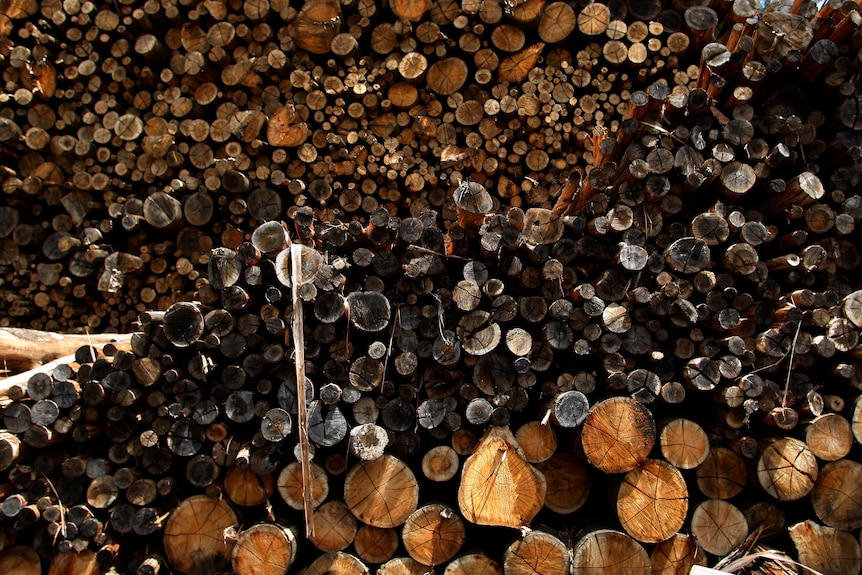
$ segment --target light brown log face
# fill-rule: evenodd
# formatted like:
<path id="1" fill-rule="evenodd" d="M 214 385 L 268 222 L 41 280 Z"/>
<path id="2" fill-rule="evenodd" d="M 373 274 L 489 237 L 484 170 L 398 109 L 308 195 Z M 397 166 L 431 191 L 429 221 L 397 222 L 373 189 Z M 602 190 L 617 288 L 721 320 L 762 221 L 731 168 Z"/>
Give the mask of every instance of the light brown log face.
<path id="1" fill-rule="evenodd" d="M 202 495 L 197 495 L 185 500 L 172 512 L 165 525 L 164 544 L 168 560 L 175 569 L 188 575 L 202 575 L 213 569 L 220 568 L 228 563 L 234 544 L 232 540 L 225 538 L 225 529 L 235 529 L 238 524 L 237 516 L 225 501 L 210 498 Z"/>
<path id="2" fill-rule="evenodd" d="M 818 518 L 829 526 L 846 531 L 850 531 L 862 526 L 862 478 L 862 465 L 854 461 L 844 459 L 824 465 L 821 470 L 810 496 L 811 503 Z"/>
<path id="3" fill-rule="evenodd" d="M 725 447 L 716 447 L 711 449 L 704 461 L 697 469 L 697 484 L 700 491 L 709 498 L 722 499 L 729 499 L 739 494 L 745 486 L 747 474 L 744 461 L 733 451 Z"/>
<path id="4" fill-rule="evenodd" d="M 757 477 L 762 487 L 772 496 L 783 501 L 792 501 L 802 498 L 811 491 L 818 476 L 818 467 L 815 457 L 804 443 L 792 438 L 781 438 L 770 444 L 763 452 L 758 462 L 757 471 Z"/>
<path id="5" fill-rule="evenodd" d="M 796 547 L 800 562 L 818 571 L 846 575 L 857 573 L 862 565 L 862 548 L 856 538 L 847 532 L 829 527 L 822 526 L 810 520 L 802 522 L 789 527 L 788 531 L 793 542 Z"/>
<path id="6" fill-rule="evenodd" d="M 546 491 L 546 482 L 544 476 L 527 462 L 520 453 L 514 438 L 508 428 L 490 428 L 473 454 L 464 462 L 458 494 L 458 501 L 461 512 L 468 521 L 482 525 L 506 526 L 516 528 L 529 525 L 544 503 Z"/>
<path id="7" fill-rule="evenodd" d="M 358 527 L 356 519 L 351 512 L 343 502 L 335 500 L 326 502 L 315 510 L 313 516 L 314 532 L 309 539 L 320 550 L 326 552 L 342 551 L 348 547 L 354 540 Z"/>
<path id="8" fill-rule="evenodd" d="M 291 508 L 301 510 L 304 506 L 302 493 L 303 487 L 300 462 L 291 462 L 279 474 L 276 485 L 280 495 Z M 314 506 L 318 506 L 327 498 L 329 490 L 328 476 L 325 470 L 316 464 L 312 462 L 310 475 L 312 479 L 311 493 L 311 499 Z"/>
<path id="9" fill-rule="evenodd" d="M 586 457 L 592 465 L 607 473 L 620 473 L 629 471 L 644 461 L 654 445 L 656 437 L 655 424 L 649 411 L 636 401 L 626 398 L 619 397 L 606 400 L 592 407 L 584 423 L 581 440 Z"/>
<path id="10" fill-rule="evenodd" d="M 471 553 L 456 558 L 447 565 L 442 575 L 503 575 L 503 570 L 500 563 L 481 553 Z"/>
<path id="11" fill-rule="evenodd" d="M 626 573 L 642 575 L 650 574 L 650 563 L 648 554 L 640 544 L 626 534 L 611 530 L 598 530 L 587 535 L 578 542 L 573 550 L 572 571 L 573 575 L 587 575 L 603 573 L 621 574 Z"/>
<path id="12" fill-rule="evenodd" d="M 464 543 L 465 529 L 463 522 L 455 510 L 441 504 L 431 504 L 418 509 L 406 520 L 402 533 L 402 540 L 410 556 L 420 563 L 431 566 L 440 565 L 455 556 Z"/>
<path id="13" fill-rule="evenodd" d="M 617 497 L 617 514 L 626 532 L 638 541 L 646 543 L 657 543 L 665 540 L 681 529 L 688 509 L 688 493 L 685 481 L 680 471 L 668 463 L 658 460 L 648 459 L 639 466 L 626 474 Z"/>
<path id="14" fill-rule="evenodd" d="M 671 421 L 663 427 L 659 437 L 662 453 L 667 461 L 680 469 L 691 469 L 701 465 L 708 455 L 710 450 L 707 436 L 700 425 L 687 419 L 678 418 Z"/>
<path id="15" fill-rule="evenodd" d="M 51 564 L 48 570 L 48 575 L 70 575 L 74 574 L 89 575 L 96 575 L 101 572 L 95 554 L 92 550 L 86 549 L 80 552 L 69 552 L 56 555 Z"/>
<path id="16" fill-rule="evenodd" d="M 688 573 L 693 565 L 706 565 L 706 556 L 699 547 L 693 536 L 679 533 L 656 545 L 650 555 L 651 571 L 652 575 L 674 575 Z"/>
<path id="17" fill-rule="evenodd" d="M 313 561 L 303 572 L 307 575 L 325 575 L 335 573 L 350 575 L 368 575 L 369 571 L 367 567 L 359 559 L 352 555 L 339 551 L 323 554 Z"/>
<path id="18" fill-rule="evenodd" d="M 345 479 L 345 502 L 355 516 L 362 522 L 376 527 L 390 528 L 402 525 L 418 505 L 419 488 L 414 475 L 404 462 L 390 455 L 385 455 L 379 459 L 357 464 L 348 473 Z"/>
<path id="19" fill-rule="evenodd" d="M 710 499 L 697 506 L 692 514 L 691 521 L 692 532 L 697 539 L 699 545 L 707 552 L 719 556 L 724 556 L 743 542 L 748 534 L 748 526 L 744 514 L 736 507 L 727 501 L 715 499 Z"/>
<path id="20" fill-rule="evenodd" d="M 261 523 L 244 530 L 239 535 L 233 550 L 231 560 L 234 571 L 239 575 L 286 575 L 295 560 L 298 544 L 295 533 L 286 528 L 276 524 Z"/>
<path id="21" fill-rule="evenodd" d="M 568 572 L 569 560 L 568 550 L 562 542 L 552 535 L 538 531 L 532 531 L 524 536 L 521 540 L 514 542 L 505 552 L 503 562 L 503 570 L 508 575 L 533 575 L 546 574 L 563 575 Z"/>
<path id="22" fill-rule="evenodd" d="M 837 413 L 828 413 L 815 418 L 806 429 L 805 441 L 812 453 L 820 459 L 827 461 L 835 461 L 844 457 L 849 453 L 853 443 L 853 437 L 850 423 L 844 417 Z"/>

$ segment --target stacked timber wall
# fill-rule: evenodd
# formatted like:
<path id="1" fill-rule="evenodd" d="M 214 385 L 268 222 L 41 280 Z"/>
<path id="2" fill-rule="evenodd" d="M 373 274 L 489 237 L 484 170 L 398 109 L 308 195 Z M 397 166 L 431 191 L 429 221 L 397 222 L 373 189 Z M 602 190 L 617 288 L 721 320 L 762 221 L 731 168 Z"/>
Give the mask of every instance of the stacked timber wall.
<path id="1" fill-rule="evenodd" d="M 69 359 L 34 375 L 0 380 L 1 566 L 23 573 L 183 573 L 578 574 L 596 572 L 671 575 L 770 546 L 827 575 L 856 575 L 862 566 L 862 447 L 859 242 L 862 97 L 858 91 L 862 16 L 855 2 L 651 1 L 609 2 L 287 0 L 101 2 L 15 0 L 0 4 L 2 204 L 0 208 L 0 327 L 134 333 L 125 343 L 84 345 Z M 773 558 L 746 567 L 766 574 L 790 568 Z"/>

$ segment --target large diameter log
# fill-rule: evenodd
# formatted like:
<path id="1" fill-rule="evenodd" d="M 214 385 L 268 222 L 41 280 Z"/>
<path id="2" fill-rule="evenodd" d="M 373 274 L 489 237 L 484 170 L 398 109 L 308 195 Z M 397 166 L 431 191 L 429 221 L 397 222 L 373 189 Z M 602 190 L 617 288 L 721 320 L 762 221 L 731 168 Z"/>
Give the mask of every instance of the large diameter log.
<path id="1" fill-rule="evenodd" d="M 695 422 L 685 418 L 677 418 L 665 423 L 659 435 L 659 442 L 663 456 L 668 462 L 680 469 L 692 469 L 700 465 L 706 458 L 710 449 L 708 437 L 702 427 Z"/>
<path id="2" fill-rule="evenodd" d="M 0 557 L 0 570 L 5 573 L 20 575 L 41 575 L 42 571 L 40 559 L 39 555 L 32 548 L 21 545 L 5 548 L 2 557 Z"/>
<path id="3" fill-rule="evenodd" d="M 617 514 L 625 531 L 635 539 L 644 543 L 656 543 L 666 540 L 682 528 L 688 508 L 688 492 L 684 478 L 678 469 L 663 461 L 652 459 L 648 459 L 625 475 L 617 497 Z"/>
<path id="4" fill-rule="evenodd" d="M 231 562 L 234 572 L 238 575 L 286 575 L 295 560 L 298 544 L 295 530 L 273 523 L 258 523 L 240 532 L 232 552 Z"/>
<path id="5" fill-rule="evenodd" d="M 89 549 L 85 549 L 79 552 L 72 551 L 55 555 L 48 570 L 48 575 L 99 575 L 102 571 L 97 561 L 95 552 Z"/>
<path id="6" fill-rule="evenodd" d="M 668 539 L 656 545 L 650 555 L 652 575 L 673 575 L 689 573 L 692 566 L 697 565 L 706 566 L 706 557 L 693 535 L 678 533 Z"/>
<path id="7" fill-rule="evenodd" d="M 636 400 L 625 397 L 615 397 L 600 402 L 591 408 L 584 422 L 581 437 L 583 449 L 589 463 L 605 473 L 623 473 L 632 470 L 646 459 L 656 440 L 656 427 L 650 411 Z"/>
<path id="8" fill-rule="evenodd" d="M 813 489 L 810 494 L 810 499 L 816 515 L 822 521 L 831 527 L 847 531 L 862 527 L 862 464 L 847 459 L 843 459 L 826 464 L 820 471 Z"/>
<path id="9" fill-rule="evenodd" d="M 503 557 L 503 570 L 506 575 L 567 575 L 569 566 L 569 551 L 565 544 L 556 537 L 548 533 L 540 531 L 530 531 L 522 538 L 511 544 L 506 550 Z"/>
<path id="10" fill-rule="evenodd" d="M 465 529 L 463 521 L 454 510 L 443 504 L 431 504 L 418 509 L 407 518 L 402 531 L 402 541 L 407 552 L 417 561 L 425 565 L 434 566 L 439 565 L 449 560 L 456 555 L 465 542 Z"/>
<path id="11" fill-rule="evenodd" d="M 235 530 L 239 524 L 235 513 L 226 501 L 201 495 L 195 495 L 181 502 L 172 512 L 165 525 L 163 541 L 168 561 L 174 569 L 187 575 L 205 575 L 226 566 L 230 560 L 235 540 L 225 537 L 226 530 Z"/>
<path id="12" fill-rule="evenodd" d="M 699 545 L 707 552 L 719 556 L 725 556 L 742 543 L 748 535 L 748 525 L 744 514 L 735 506 L 727 501 L 715 499 L 709 499 L 697 506 L 692 514 L 691 521 L 691 532 L 697 539 Z"/>
<path id="13" fill-rule="evenodd" d="M 772 496 L 783 501 L 792 501 L 800 499 L 809 493 L 813 488 L 818 476 L 818 465 L 814 455 L 804 442 L 791 437 L 783 437 L 773 442 L 764 449 L 757 464 L 757 478 L 763 488 Z"/>
<path id="14" fill-rule="evenodd" d="M 368 575 L 370 570 L 356 557 L 342 551 L 335 552 L 329 552 L 319 556 L 303 571 L 303 575 L 329 575 L 337 573 L 340 575 Z"/>
<path id="15" fill-rule="evenodd" d="M 856 538 L 850 533 L 830 527 L 820 525 L 811 520 L 807 520 L 788 527 L 788 533 L 796 548 L 799 560 L 803 565 L 823 573 L 828 573 L 832 575 L 853 575 L 858 573 L 862 567 L 862 549 Z"/>
<path id="16" fill-rule="evenodd" d="M 578 541 L 573 551 L 572 562 L 572 575 L 649 575 L 651 571 L 649 556 L 641 544 L 622 532 L 611 530 L 598 530 L 588 534 Z"/>
<path id="17" fill-rule="evenodd" d="M 491 426 L 480 441 L 476 450 L 464 463 L 458 493 L 458 503 L 462 514 L 468 521 L 482 525 L 503 526 L 519 529 L 528 525 L 543 506 L 546 490 L 546 482 L 544 476 L 527 462 L 508 428 Z"/>
<path id="18" fill-rule="evenodd" d="M 366 524 L 383 528 L 392 528 L 403 524 L 418 505 L 419 487 L 415 476 L 405 462 L 391 455 L 386 455 L 373 461 L 364 461 L 357 464 L 349 471 L 344 481 L 344 496 L 345 502 L 355 516 Z"/>

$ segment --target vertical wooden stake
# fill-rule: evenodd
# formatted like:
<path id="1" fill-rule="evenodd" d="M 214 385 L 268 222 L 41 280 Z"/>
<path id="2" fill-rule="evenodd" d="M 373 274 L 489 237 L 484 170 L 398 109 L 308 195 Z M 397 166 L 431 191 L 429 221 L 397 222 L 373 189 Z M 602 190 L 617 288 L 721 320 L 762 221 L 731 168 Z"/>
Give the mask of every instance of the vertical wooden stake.
<path id="1" fill-rule="evenodd" d="M 304 325 L 302 301 L 300 295 L 300 289 L 302 281 L 302 244 L 292 243 L 290 248 L 293 315 L 292 328 L 294 344 L 294 356 L 297 387 L 297 400 L 298 430 L 301 455 L 300 459 L 303 489 L 303 499 L 306 533 L 306 537 L 310 539 L 314 534 L 312 488 L 306 402 L 304 350 Z"/>

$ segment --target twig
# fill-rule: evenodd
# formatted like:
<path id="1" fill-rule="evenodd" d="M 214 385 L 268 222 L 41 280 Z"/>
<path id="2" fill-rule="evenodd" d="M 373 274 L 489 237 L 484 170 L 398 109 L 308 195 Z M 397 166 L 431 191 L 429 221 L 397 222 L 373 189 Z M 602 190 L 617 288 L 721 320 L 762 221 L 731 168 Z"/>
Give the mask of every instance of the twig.
<path id="1" fill-rule="evenodd" d="M 300 289 L 302 281 L 302 244 L 292 243 L 290 249 L 293 316 L 292 326 L 294 349 L 294 356 L 297 392 L 297 408 L 301 471 L 303 486 L 303 498 L 306 534 L 307 538 L 312 538 L 314 534 L 312 485 L 310 463 L 310 448 L 308 434 L 308 419 L 306 407 L 306 393 L 305 384 L 306 376 L 304 354 L 304 323 L 302 302 L 300 294 Z"/>

